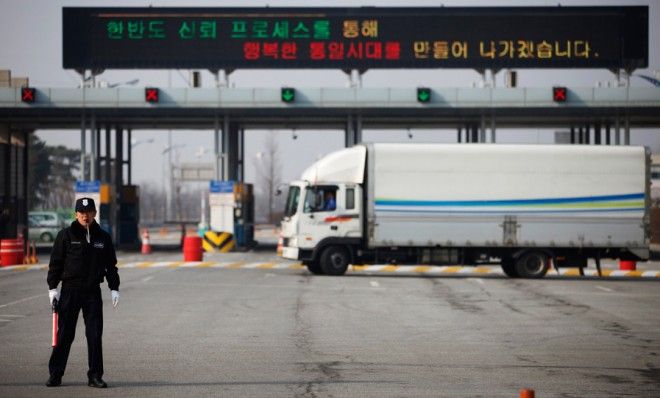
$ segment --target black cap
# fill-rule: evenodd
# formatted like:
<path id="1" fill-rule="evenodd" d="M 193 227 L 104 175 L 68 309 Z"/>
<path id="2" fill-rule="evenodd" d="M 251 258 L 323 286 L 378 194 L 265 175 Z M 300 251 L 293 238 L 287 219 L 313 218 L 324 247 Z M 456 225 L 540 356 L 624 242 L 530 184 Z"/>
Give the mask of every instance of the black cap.
<path id="1" fill-rule="evenodd" d="M 75 207 L 75 211 L 78 212 L 87 212 L 96 211 L 95 203 L 93 199 L 92 198 L 84 197 L 85 198 L 80 198 L 76 200 Z"/>

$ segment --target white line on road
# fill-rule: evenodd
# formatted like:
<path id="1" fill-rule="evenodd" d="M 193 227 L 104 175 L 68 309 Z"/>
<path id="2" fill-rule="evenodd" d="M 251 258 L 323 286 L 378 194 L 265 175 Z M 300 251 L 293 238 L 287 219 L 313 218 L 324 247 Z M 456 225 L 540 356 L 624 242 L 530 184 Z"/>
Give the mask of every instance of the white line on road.
<path id="1" fill-rule="evenodd" d="M 1 315 L 0 316 L 1 317 L 18 318 L 22 318 L 26 316 L 24 315 L 13 315 L 7 314 L 3 314 Z"/>
<path id="2" fill-rule="evenodd" d="M 0 322 L 10 322 L 13 320 L 9 319 L 0 319 Z"/>
<path id="3" fill-rule="evenodd" d="M 474 278 L 471 280 L 473 280 L 478 283 L 482 285 L 485 285 L 485 282 L 480 278 Z"/>
<path id="4" fill-rule="evenodd" d="M 379 287 L 379 283 L 376 281 L 370 281 L 370 285 L 373 287 Z"/>
<path id="5" fill-rule="evenodd" d="M 39 294 L 41 295 L 36 295 L 12 302 L 6 304 L 0 305 L 0 308 L 2 308 L 10 306 L 16 304 L 34 299 L 39 297 L 43 297 L 47 295 L 44 294 Z"/>
<path id="6" fill-rule="evenodd" d="M 612 289 L 601 286 L 596 286 L 596 288 L 597 288 L 604 291 L 610 292 L 614 292 L 614 290 Z"/>
<path id="7" fill-rule="evenodd" d="M 153 279 L 153 276 L 148 276 L 144 278 L 140 281 L 144 282 L 147 282 Z"/>

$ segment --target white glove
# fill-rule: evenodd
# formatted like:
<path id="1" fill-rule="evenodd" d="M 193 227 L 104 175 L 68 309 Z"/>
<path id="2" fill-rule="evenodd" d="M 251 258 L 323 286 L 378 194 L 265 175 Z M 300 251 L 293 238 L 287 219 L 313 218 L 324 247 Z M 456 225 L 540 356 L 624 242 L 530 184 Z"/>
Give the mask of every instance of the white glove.
<path id="1" fill-rule="evenodd" d="M 55 299 L 59 301 L 60 295 L 57 289 L 50 289 L 48 295 L 49 293 L 49 297 L 50 303 L 52 306 Z"/>
<path id="2" fill-rule="evenodd" d="M 120 298 L 119 292 L 115 290 L 111 290 L 112 303 L 114 308 L 115 308 L 118 306 L 119 300 L 119 296 Z"/>

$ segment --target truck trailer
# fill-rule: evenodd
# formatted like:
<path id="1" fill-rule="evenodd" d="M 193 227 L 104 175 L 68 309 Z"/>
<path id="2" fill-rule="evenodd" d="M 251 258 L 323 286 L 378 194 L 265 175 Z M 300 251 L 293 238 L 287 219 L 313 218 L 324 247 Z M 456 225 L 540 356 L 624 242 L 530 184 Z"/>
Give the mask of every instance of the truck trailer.
<path id="1" fill-rule="evenodd" d="M 550 267 L 586 267 L 589 259 L 605 259 L 648 260 L 650 235 L 650 154 L 645 147 L 562 145 L 439 144 L 399 144 L 377 143 L 359 145 L 331 153 L 316 162 L 303 172 L 301 179 L 290 183 L 281 232 L 281 254 L 284 258 L 302 261 L 313 274 L 343 275 L 350 264 L 484 265 L 500 264 L 505 274 L 511 277 L 542 278 Z"/>

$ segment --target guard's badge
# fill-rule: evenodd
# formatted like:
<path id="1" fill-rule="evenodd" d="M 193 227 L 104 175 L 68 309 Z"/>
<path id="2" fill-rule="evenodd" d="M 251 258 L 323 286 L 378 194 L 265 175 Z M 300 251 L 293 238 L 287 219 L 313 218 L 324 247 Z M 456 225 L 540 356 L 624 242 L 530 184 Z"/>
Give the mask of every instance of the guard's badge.
<path id="1" fill-rule="evenodd" d="M 102 242 L 95 242 L 93 245 L 93 247 L 99 249 L 103 249 L 104 247 L 104 243 Z"/>
<path id="2" fill-rule="evenodd" d="M 89 203 L 87 199 L 83 199 L 82 202 L 83 206 L 88 206 L 88 202 Z"/>

